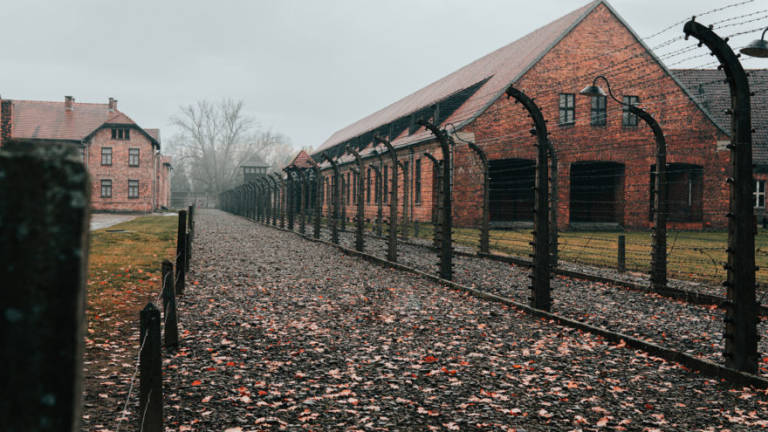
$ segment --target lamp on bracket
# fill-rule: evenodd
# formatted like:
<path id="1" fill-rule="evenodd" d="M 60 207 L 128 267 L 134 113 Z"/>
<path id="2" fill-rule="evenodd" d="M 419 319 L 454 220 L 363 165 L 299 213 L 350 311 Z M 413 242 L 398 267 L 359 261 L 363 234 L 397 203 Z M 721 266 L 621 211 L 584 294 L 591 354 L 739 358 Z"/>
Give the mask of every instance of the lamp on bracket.
<path id="1" fill-rule="evenodd" d="M 766 32 L 768 32 L 768 27 L 762 33 L 761 39 L 755 40 L 740 50 L 740 52 L 751 57 L 768 58 L 768 43 L 765 39 Z"/>

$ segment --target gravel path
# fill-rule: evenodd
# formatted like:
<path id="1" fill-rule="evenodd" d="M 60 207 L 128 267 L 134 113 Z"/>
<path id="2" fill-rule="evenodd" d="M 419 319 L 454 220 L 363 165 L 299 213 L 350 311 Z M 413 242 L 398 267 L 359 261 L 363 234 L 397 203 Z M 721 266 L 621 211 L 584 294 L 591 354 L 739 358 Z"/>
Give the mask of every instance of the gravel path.
<path id="1" fill-rule="evenodd" d="M 616 285 L 556 276 L 551 283 L 553 302 L 552 311 L 566 317 L 625 334 L 721 363 L 724 348 L 722 311 L 713 306 L 695 305 L 650 293 L 640 292 Z M 459 283 L 526 303 L 530 294 L 530 270 L 526 267 L 476 257 L 454 256 L 454 281 Z M 405 244 L 398 244 L 399 262 L 414 267 L 437 274 L 438 254 L 432 250 Z M 366 240 L 366 251 L 382 258 L 386 257 L 386 241 L 369 237 Z M 759 325 L 759 352 L 768 353 L 768 323 L 764 318 Z M 341 233 L 340 242 L 350 248 L 354 248 L 354 233 Z M 768 357 L 762 357 L 760 374 L 768 375 Z M 330 239 L 324 231 L 322 237 Z"/>
<path id="2" fill-rule="evenodd" d="M 494 303 L 482 301 L 400 271 L 383 268 L 340 253 L 336 249 L 216 211 L 198 211 L 190 285 L 179 306 L 184 336 L 180 352 L 164 361 L 167 394 L 165 412 L 168 428 L 184 431 L 325 430 L 599 430 L 753 430 L 768 426 L 768 398 L 764 391 L 728 388 L 716 380 L 705 379 L 678 366 L 617 345 L 606 344 L 600 338 L 549 323 Z M 526 273 L 506 265 L 497 272 L 483 271 L 481 283 L 507 289 Z M 413 253 L 413 259 L 434 264 L 436 257 Z M 458 263 L 459 274 L 470 271 L 463 259 Z"/>

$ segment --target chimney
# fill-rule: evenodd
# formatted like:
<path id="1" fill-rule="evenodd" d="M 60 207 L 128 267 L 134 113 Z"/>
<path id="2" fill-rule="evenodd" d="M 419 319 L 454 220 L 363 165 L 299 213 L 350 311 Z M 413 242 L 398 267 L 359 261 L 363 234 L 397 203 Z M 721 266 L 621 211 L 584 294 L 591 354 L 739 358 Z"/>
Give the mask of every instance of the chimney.
<path id="1" fill-rule="evenodd" d="M 74 102 L 74 97 L 72 96 L 65 96 L 65 110 L 67 111 L 71 111 L 73 110 Z"/>
<path id="2" fill-rule="evenodd" d="M 117 100 L 110 96 L 108 105 L 109 107 L 109 112 L 114 112 L 117 108 Z"/>
<path id="3" fill-rule="evenodd" d="M 0 147 L 2 147 L 3 143 L 11 139 L 12 131 L 12 127 L 13 107 L 12 100 L 6 100 L 0 100 Z"/>

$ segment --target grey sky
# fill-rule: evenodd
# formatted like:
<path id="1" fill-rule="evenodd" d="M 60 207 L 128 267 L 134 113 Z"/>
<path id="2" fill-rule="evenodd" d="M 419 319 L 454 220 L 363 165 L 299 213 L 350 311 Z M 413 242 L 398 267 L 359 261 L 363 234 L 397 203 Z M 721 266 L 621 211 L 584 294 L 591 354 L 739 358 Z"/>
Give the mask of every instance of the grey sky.
<path id="1" fill-rule="evenodd" d="M 0 58 L 0 95 L 6 99 L 63 100 L 64 95 L 74 95 L 78 102 L 106 102 L 109 96 L 119 99 L 119 108 L 144 127 L 160 127 L 165 139 L 174 134 L 168 120 L 181 106 L 202 99 L 236 98 L 245 100 L 246 108 L 264 127 L 287 134 L 296 146 L 317 147 L 335 131 L 387 105 L 470 62 L 583 5 L 588 0 L 350 0 L 316 1 L 307 0 L 199 1 L 28 0 L 4 3 L 0 13 L 5 43 Z M 732 3 L 736 0 L 614 0 L 610 2 L 641 36 L 646 36 L 691 15 Z M 759 0 L 700 19 L 704 23 L 768 9 L 767 0 Z M 681 26 L 659 37 L 658 42 L 682 34 Z M 744 25 L 744 29 L 768 25 L 768 18 Z M 750 40 L 760 36 L 753 34 L 743 37 Z"/>

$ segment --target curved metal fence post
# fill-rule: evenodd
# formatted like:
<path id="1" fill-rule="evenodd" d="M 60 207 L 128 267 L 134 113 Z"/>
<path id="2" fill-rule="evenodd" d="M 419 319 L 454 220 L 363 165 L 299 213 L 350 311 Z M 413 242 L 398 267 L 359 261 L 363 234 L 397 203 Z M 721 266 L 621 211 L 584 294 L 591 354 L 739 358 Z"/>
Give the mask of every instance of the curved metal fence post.
<path id="1" fill-rule="evenodd" d="M 313 210 L 314 217 L 313 218 L 313 238 L 320 239 L 322 209 L 324 200 L 322 198 L 323 185 L 320 166 L 312 159 L 310 157 L 308 160 L 314 170 L 315 190 L 315 204 Z"/>
<path id="2" fill-rule="evenodd" d="M 332 215 L 330 219 L 331 231 L 331 240 L 334 244 L 338 244 L 339 240 L 337 222 L 339 215 L 339 201 L 340 197 L 339 172 L 338 164 L 326 153 L 322 153 L 323 158 L 331 164 L 333 170 L 332 185 L 332 195 L 331 199 L 333 208 L 332 211 Z"/>
<path id="3" fill-rule="evenodd" d="M 272 175 L 267 174 L 265 178 L 268 184 L 269 192 L 269 201 L 270 211 L 268 217 L 267 223 L 269 224 L 271 219 L 271 223 L 274 227 L 276 221 L 275 220 L 276 211 L 275 202 L 275 181 Z"/>
<path id="4" fill-rule="evenodd" d="M 550 162 L 551 166 L 550 175 L 550 240 L 551 267 L 554 269 L 557 268 L 559 259 L 558 252 L 559 238 L 558 215 L 558 168 L 557 153 L 551 142 L 550 145 Z"/>
<path id="5" fill-rule="evenodd" d="M 243 187 L 242 201 L 242 216 L 247 217 L 251 216 L 249 212 L 251 212 L 253 208 L 252 186 L 249 184 Z"/>
<path id="6" fill-rule="evenodd" d="M 398 165 L 403 173 L 403 184 L 404 190 L 403 197 L 402 210 L 402 214 L 400 226 L 400 234 L 402 239 L 407 239 L 408 237 L 407 228 L 408 230 L 408 184 L 409 186 L 408 177 L 408 170 L 405 165 L 400 161 L 398 161 Z"/>
<path id="7" fill-rule="evenodd" d="M 642 109 L 630 104 L 627 107 L 629 111 L 645 121 L 653 131 L 656 143 L 656 172 L 654 184 L 653 216 L 652 257 L 650 279 L 652 289 L 658 291 L 667 287 L 667 255 L 666 238 L 667 230 L 666 222 L 668 210 L 667 195 L 666 152 L 666 144 L 664 135 L 661 128 L 652 116 Z"/>
<path id="8" fill-rule="evenodd" d="M 306 231 L 306 206 L 308 185 L 307 184 L 307 178 L 306 174 L 303 169 L 299 169 L 296 171 L 299 176 L 299 182 L 300 186 L 299 195 L 299 209 L 300 213 L 299 226 L 299 230 L 300 234 L 304 235 Z"/>
<path id="9" fill-rule="evenodd" d="M 255 210 L 256 208 L 255 214 L 254 221 L 259 222 L 261 221 L 261 217 L 263 212 L 263 192 L 261 182 L 259 182 L 257 178 L 253 181 L 254 193 L 253 198 L 255 205 Z"/>
<path id="10" fill-rule="evenodd" d="M 383 209 L 381 201 L 381 182 L 382 180 L 380 168 L 374 164 L 370 164 L 369 167 L 373 170 L 375 175 L 374 188 L 374 200 L 377 205 L 376 217 L 374 227 L 376 236 L 381 237 L 382 235 L 382 229 Z"/>
<path id="11" fill-rule="evenodd" d="M 288 223 L 287 229 L 293 232 L 294 228 L 295 192 L 295 183 L 293 173 L 293 169 L 289 168 L 285 170 L 287 175 L 286 184 L 286 207 Z"/>
<path id="12" fill-rule="evenodd" d="M 481 162 L 483 185 L 483 192 L 481 222 L 480 227 L 479 252 L 482 254 L 489 254 L 489 192 L 490 188 L 487 156 L 484 150 L 482 149 L 473 142 L 467 142 L 468 146 L 477 154 Z"/>
<path id="13" fill-rule="evenodd" d="M 442 188 L 443 184 L 442 179 L 441 166 L 439 161 L 429 152 L 424 152 L 424 154 L 432 163 L 435 182 L 432 187 L 437 201 L 431 212 L 431 221 L 433 232 L 433 247 L 439 248 L 441 244 L 441 236 L 440 236 L 442 221 Z"/>
<path id="14" fill-rule="evenodd" d="M 340 173 L 340 192 L 340 229 L 342 232 L 346 232 L 346 189 L 348 186 L 345 177 L 344 173 Z"/>
<path id="15" fill-rule="evenodd" d="M 522 104 L 532 118 L 537 138 L 537 153 L 535 187 L 534 214 L 534 259 L 532 279 L 532 286 L 533 294 L 530 300 L 531 306 L 538 309 L 549 311 L 551 307 L 550 279 L 551 275 L 550 254 L 549 249 L 551 240 L 549 234 L 549 210 L 548 159 L 550 146 L 547 135 L 546 123 L 540 110 L 533 100 L 522 92 L 511 86 L 506 91 L 507 95 Z"/>
<path id="16" fill-rule="evenodd" d="M 452 258 L 453 254 L 452 243 L 452 209 L 451 170 L 452 162 L 451 149 L 452 139 L 445 131 L 440 129 L 435 125 L 421 119 L 418 123 L 430 131 L 438 140 L 443 154 L 442 173 L 441 183 L 442 185 L 442 194 L 441 198 L 442 204 L 441 215 L 442 219 L 440 236 L 441 240 L 440 249 L 440 277 L 447 280 L 452 280 Z"/>
<path id="17" fill-rule="evenodd" d="M 270 203 L 270 186 L 268 180 L 264 177 L 260 177 L 259 180 L 262 185 L 262 198 L 263 206 L 262 219 L 262 223 L 268 225 L 269 221 L 271 208 Z"/>
<path id="18" fill-rule="evenodd" d="M 753 212 L 752 132 L 750 91 L 747 76 L 737 57 L 726 42 L 707 27 L 692 20 L 683 26 L 686 37 L 693 36 L 708 47 L 720 62 L 727 78 L 731 96 L 732 131 L 730 148 L 733 177 L 728 179 L 730 186 L 730 210 L 728 214 L 727 280 L 723 284 L 727 289 L 727 301 L 723 303 L 725 310 L 725 349 L 724 354 L 726 367 L 754 374 L 758 372 L 758 337 L 757 330 L 759 304 L 756 300 L 755 230 Z"/>
<path id="19" fill-rule="evenodd" d="M 356 202 L 357 206 L 356 217 L 356 228 L 355 247 L 357 251 L 364 252 L 364 207 L 365 203 L 364 200 L 365 196 L 364 191 L 364 167 L 362 159 L 358 151 L 347 145 L 347 151 L 352 154 L 355 158 L 359 172 L 357 178 L 357 193 Z"/>
<path id="20" fill-rule="evenodd" d="M 398 204 L 397 191 L 397 182 L 398 162 L 396 152 L 390 141 L 375 134 L 374 141 L 384 144 L 388 150 L 392 163 L 391 187 L 390 194 L 390 214 L 389 221 L 388 244 L 387 260 L 393 262 L 397 262 L 397 208 Z"/>

